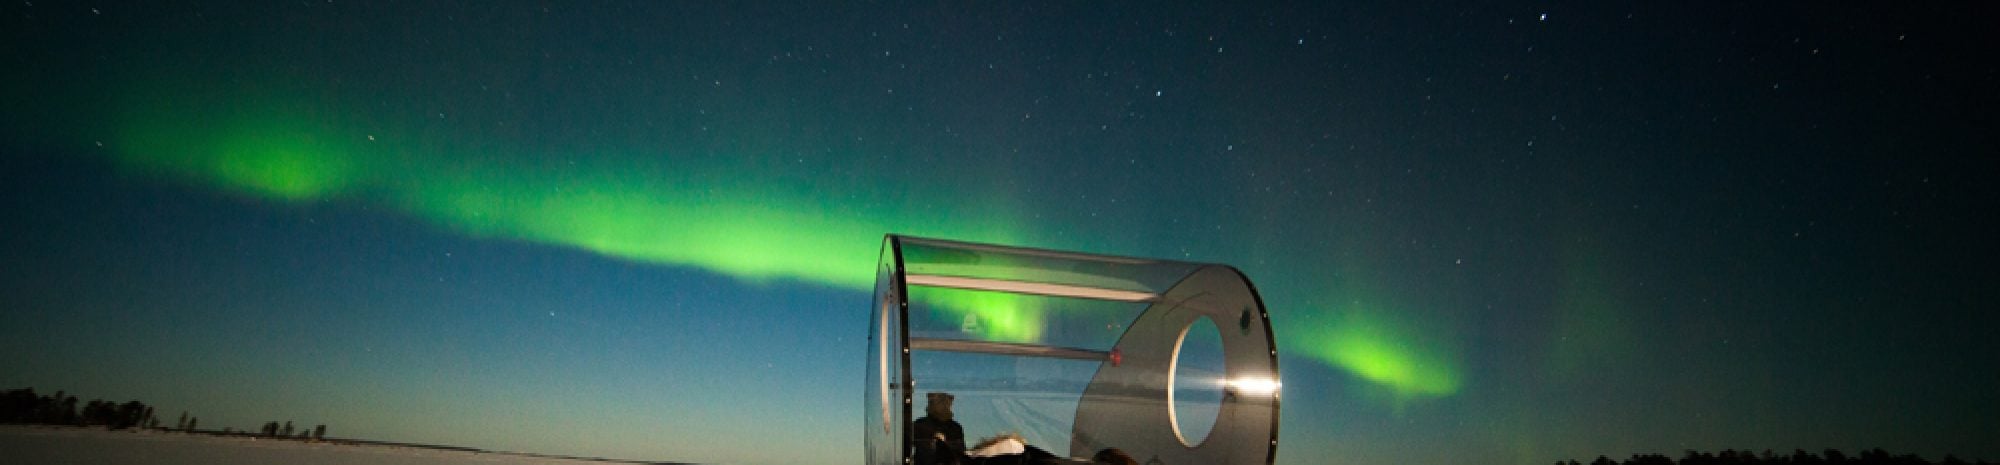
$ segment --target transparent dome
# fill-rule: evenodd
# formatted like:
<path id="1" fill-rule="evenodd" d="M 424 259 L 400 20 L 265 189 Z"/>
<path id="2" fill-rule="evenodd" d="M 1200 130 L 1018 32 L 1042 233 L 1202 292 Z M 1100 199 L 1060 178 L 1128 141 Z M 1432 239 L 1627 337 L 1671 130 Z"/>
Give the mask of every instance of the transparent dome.
<path id="1" fill-rule="evenodd" d="M 882 251 L 870 326 L 865 447 L 869 465 L 912 464 L 911 428 L 925 413 L 933 393 L 949 394 L 952 417 L 963 429 L 967 445 L 1007 432 L 1058 456 L 1086 459 L 1104 448 L 1118 448 L 1145 464 L 1270 464 L 1275 456 L 1280 390 L 1275 348 L 1265 310 L 1252 285 L 1236 268 L 1225 265 L 1107 256 L 888 235 Z"/>

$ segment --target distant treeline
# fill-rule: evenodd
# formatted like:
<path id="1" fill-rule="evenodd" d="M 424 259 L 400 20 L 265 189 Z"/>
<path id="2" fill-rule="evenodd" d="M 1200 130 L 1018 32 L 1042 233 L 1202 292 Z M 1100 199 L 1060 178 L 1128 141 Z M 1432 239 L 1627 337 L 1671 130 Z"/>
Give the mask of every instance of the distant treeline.
<path id="1" fill-rule="evenodd" d="M 141 426 L 156 427 L 157 423 L 152 407 L 136 400 L 121 403 L 101 400 L 91 400 L 79 409 L 78 398 L 59 391 L 53 395 L 37 396 L 32 388 L 8 390 L 0 399 L 0 423 L 17 423 L 86 426 L 105 426 L 115 430 Z"/>
<path id="2" fill-rule="evenodd" d="M 1769 449 L 1760 454 L 1749 451 L 1725 450 L 1719 453 L 1688 451 L 1678 460 L 1657 454 L 1635 455 L 1625 461 L 1616 461 L 1601 455 L 1587 465 L 1851 465 L 1855 464 L 1880 465 L 1993 465 L 1983 459 L 1975 462 L 1968 462 L 1948 454 L 1939 462 L 1932 462 L 1914 455 L 1893 455 L 1877 447 L 1851 456 L 1830 448 L 1819 455 L 1799 449 L 1790 454 L 1773 454 Z M 1554 462 L 1557 465 L 1586 465 L 1575 460 Z"/>
<path id="3" fill-rule="evenodd" d="M 103 426 L 113 430 L 140 427 L 149 429 L 166 430 L 155 415 L 153 407 L 137 400 L 120 403 L 113 401 L 91 400 L 79 407 L 79 399 L 62 391 L 49 395 L 38 396 L 32 388 L 7 390 L 0 398 L 0 424 L 34 424 L 72 426 Z M 272 421 L 264 424 L 257 436 L 274 437 L 324 439 L 326 430 L 326 425 L 318 425 L 309 430 L 295 430 L 291 421 L 280 422 Z M 192 417 L 183 411 L 171 431 L 200 432 L 198 417 Z M 224 428 L 221 433 L 235 435 L 250 435 L 247 430 L 239 433 L 230 428 Z"/>

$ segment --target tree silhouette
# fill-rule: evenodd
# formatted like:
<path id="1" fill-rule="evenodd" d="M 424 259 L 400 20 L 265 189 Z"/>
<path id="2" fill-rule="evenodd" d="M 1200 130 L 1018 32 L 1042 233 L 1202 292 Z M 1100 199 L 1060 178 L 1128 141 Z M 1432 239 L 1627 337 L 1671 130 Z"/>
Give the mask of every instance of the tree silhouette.
<path id="1" fill-rule="evenodd" d="M 1621 462 L 1601 455 L 1589 465 L 1931 465 L 1932 463 L 1920 457 L 1908 454 L 1898 456 L 1878 448 L 1862 451 L 1852 457 L 1835 450 L 1829 449 L 1822 452 L 1823 456 L 1797 449 L 1791 455 L 1778 455 L 1768 450 L 1758 453 L 1746 450 L 1726 450 L 1716 453 L 1687 450 L 1678 461 L 1656 454 L 1639 454 Z M 1939 463 L 1953 465 L 1971 465 L 1953 455 L 1948 455 Z M 1583 465 L 1574 459 L 1566 461 L 1557 461 L 1555 465 Z M 1992 465 L 1982 459 L 1974 463 L 1980 465 Z"/>
<path id="2" fill-rule="evenodd" d="M 35 396 L 32 389 L 18 389 L 7 391 L 4 395 L 0 395 L 0 423 L 40 423 L 43 408 L 41 398 Z"/>
<path id="3" fill-rule="evenodd" d="M 0 396 L 0 423 L 26 423 L 83 426 L 105 426 L 112 429 L 124 429 L 154 423 L 153 409 L 142 402 L 134 400 L 122 404 L 114 402 L 94 399 L 86 403 L 80 413 L 75 409 L 78 399 L 62 391 L 53 396 L 36 396 L 32 388 L 8 390 Z"/>
<path id="4" fill-rule="evenodd" d="M 112 421 L 106 425 L 113 429 L 127 429 L 142 425 L 150 416 L 149 412 L 152 408 L 139 401 L 134 400 L 114 406 Z"/>
<path id="5" fill-rule="evenodd" d="M 81 421 L 76 424 L 82 425 L 103 424 L 109 417 L 104 406 L 104 402 L 100 400 L 92 400 L 87 402 L 81 411 Z"/>

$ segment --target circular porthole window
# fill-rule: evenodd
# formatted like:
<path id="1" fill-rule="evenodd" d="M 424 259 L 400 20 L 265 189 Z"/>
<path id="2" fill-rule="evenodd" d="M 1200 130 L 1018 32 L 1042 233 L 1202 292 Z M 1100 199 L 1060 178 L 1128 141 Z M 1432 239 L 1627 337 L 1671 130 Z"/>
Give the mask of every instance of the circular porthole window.
<path id="1" fill-rule="evenodd" d="M 1191 447 L 1201 444 L 1213 429 L 1219 415 L 1224 395 L 1225 358 L 1219 328 L 1209 317 L 1201 317 L 1192 322 L 1183 332 L 1175 347 L 1168 392 L 1169 417 L 1176 435 L 1184 445 Z"/>

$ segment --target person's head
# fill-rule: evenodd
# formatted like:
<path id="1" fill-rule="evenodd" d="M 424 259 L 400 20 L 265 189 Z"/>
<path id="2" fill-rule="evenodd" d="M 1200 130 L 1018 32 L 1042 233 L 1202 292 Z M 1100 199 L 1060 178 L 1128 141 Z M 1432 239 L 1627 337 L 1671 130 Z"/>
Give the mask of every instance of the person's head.
<path id="1" fill-rule="evenodd" d="M 1138 462 L 1132 457 L 1120 449 L 1114 448 L 1107 448 L 1097 452 L 1092 459 L 1093 463 L 1099 464 L 1122 465 L 1138 465 Z"/>
<path id="2" fill-rule="evenodd" d="M 951 420 L 953 416 L 952 408 L 953 404 L 954 396 L 948 393 L 940 392 L 932 392 L 927 394 L 927 399 L 926 414 L 931 417 L 942 420 Z"/>

